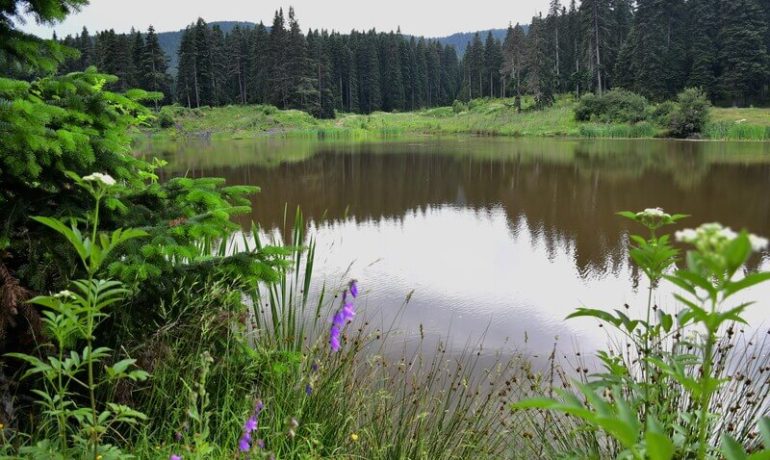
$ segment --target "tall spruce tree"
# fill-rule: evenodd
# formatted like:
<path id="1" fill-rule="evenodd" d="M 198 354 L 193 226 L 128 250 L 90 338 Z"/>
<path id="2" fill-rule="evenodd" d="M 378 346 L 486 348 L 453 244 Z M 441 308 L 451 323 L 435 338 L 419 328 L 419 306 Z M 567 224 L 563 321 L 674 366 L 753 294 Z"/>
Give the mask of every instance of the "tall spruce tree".
<path id="1" fill-rule="evenodd" d="M 148 29 L 145 40 L 144 46 L 140 55 L 139 68 L 141 69 L 139 81 L 140 87 L 147 90 L 163 93 L 165 97 L 160 101 L 155 101 L 155 107 L 158 108 L 158 102 L 167 103 L 171 101 L 171 84 L 172 80 L 168 72 L 167 59 L 161 47 L 156 33 L 152 25 Z"/>
<path id="2" fill-rule="evenodd" d="M 689 0 L 687 4 L 688 14 L 690 19 L 689 28 L 689 35 L 691 39 L 690 55 L 691 67 L 689 73 L 688 86 L 702 88 L 711 98 L 715 98 L 718 94 L 717 80 L 720 72 L 719 65 L 719 47 L 718 32 L 720 28 L 720 0 Z"/>
<path id="3" fill-rule="evenodd" d="M 522 79 L 526 57 L 526 35 L 521 25 L 517 23 L 515 27 L 509 26 L 503 47 L 503 62 L 501 70 L 506 77 L 507 81 L 507 87 L 511 88 L 515 98 L 515 106 L 517 111 L 521 111 Z"/>
<path id="4" fill-rule="evenodd" d="M 719 32 L 720 49 L 719 58 L 722 73 L 718 80 L 719 89 L 732 105 L 747 105 L 758 100 L 768 75 L 768 51 L 765 42 L 767 27 L 765 16 L 756 0 L 721 0 L 721 8 L 722 26 Z"/>
<path id="5" fill-rule="evenodd" d="M 527 88 L 534 97 L 536 108 L 543 108 L 552 104 L 554 100 L 554 70 L 553 59 L 548 47 L 547 29 L 544 18 L 540 17 L 534 17 L 530 26 L 528 41 L 528 52 L 526 57 L 526 61 L 528 70 L 527 75 Z"/>

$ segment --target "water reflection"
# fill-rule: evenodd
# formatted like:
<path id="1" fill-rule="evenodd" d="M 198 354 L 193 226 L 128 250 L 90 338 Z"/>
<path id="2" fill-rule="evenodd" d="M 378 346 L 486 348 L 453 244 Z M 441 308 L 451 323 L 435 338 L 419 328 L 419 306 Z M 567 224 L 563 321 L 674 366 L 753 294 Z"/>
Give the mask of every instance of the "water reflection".
<path id="1" fill-rule="evenodd" d="M 414 336 L 420 323 L 430 335 L 445 335 L 451 328 L 460 346 L 471 336 L 486 333 L 490 346 L 521 345 L 526 338 L 531 349 L 547 349 L 557 334 L 588 345 L 603 340 L 594 323 L 561 320 L 578 304 L 605 307 L 643 304 L 641 293 L 631 290 L 640 277 L 626 262 L 626 223 L 614 215 L 615 211 L 658 206 L 693 215 L 687 225 L 718 220 L 735 228 L 747 228 L 758 234 L 770 235 L 770 147 L 763 143 L 708 143 L 653 141 L 506 140 L 502 139 L 455 138 L 439 140 L 418 139 L 385 143 L 338 143 L 268 140 L 144 146 L 140 150 L 168 158 L 173 174 L 226 177 L 230 184 L 258 184 L 263 191 L 253 199 L 253 214 L 240 220 L 246 227 L 253 219 L 268 231 L 282 232 L 286 208 L 302 207 L 318 239 L 321 275 L 330 279 L 341 276 L 349 267 L 366 289 L 369 309 L 390 318 L 412 291 L 400 325 L 407 337 Z M 674 308 L 664 292 L 658 303 Z M 768 290 L 754 295 L 767 300 Z"/>

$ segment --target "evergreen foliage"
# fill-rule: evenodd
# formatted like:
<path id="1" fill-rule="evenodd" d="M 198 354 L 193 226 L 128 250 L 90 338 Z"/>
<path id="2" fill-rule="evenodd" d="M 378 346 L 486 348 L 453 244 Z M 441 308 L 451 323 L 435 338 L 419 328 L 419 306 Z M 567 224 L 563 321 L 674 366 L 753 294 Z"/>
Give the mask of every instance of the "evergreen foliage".
<path id="1" fill-rule="evenodd" d="M 299 109 L 326 119 L 339 112 L 411 111 L 484 97 L 510 97 L 530 93 L 546 106 L 556 93 L 572 92 L 578 97 L 587 92 L 601 94 L 616 87 L 632 90 L 656 102 L 673 98 L 686 87 L 701 87 L 715 104 L 748 105 L 767 102 L 770 91 L 769 28 L 770 0 L 570 0 L 569 5 L 552 0 L 545 15 L 534 16 L 530 26 L 509 27 L 502 43 L 498 32 L 473 33 L 461 58 L 453 47 L 434 40 L 403 36 L 401 32 L 353 31 L 347 34 L 323 30 L 303 32 L 293 9 L 277 11 L 270 27 L 248 23 L 223 30 L 200 19 L 182 32 L 176 79 L 173 83 L 155 31 L 125 35 L 106 30 L 91 36 L 85 28 L 80 35 L 66 37 L 59 43 L 78 50 L 60 69 L 62 73 L 85 70 L 90 64 L 120 78 L 113 89 L 121 91 L 134 87 L 164 93 L 163 105 L 172 102 L 189 107 L 235 104 L 270 104 L 282 109 Z M 65 47 L 51 45 L 50 53 L 63 58 Z"/>

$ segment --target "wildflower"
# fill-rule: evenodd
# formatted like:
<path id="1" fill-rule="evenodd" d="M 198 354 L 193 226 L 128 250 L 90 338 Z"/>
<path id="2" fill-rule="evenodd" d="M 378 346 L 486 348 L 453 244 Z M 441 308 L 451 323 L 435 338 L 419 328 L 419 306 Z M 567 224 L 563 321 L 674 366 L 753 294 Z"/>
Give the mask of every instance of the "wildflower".
<path id="1" fill-rule="evenodd" d="M 675 237 L 677 241 L 687 243 L 694 243 L 698 236 L 697 230 L 692 229 L 686 229 L 684 230 L 675 232 Z"/>
<path id="2" fill-rule="evenodd" d="M 244 424 L 242 437 L 239 440 L 238 447 L 241 452 L 249 452 L 251 448 L 252 433 L 258 429 L 258 418 L 264 407 L 264 405 L 261 400 L 257 400 L 254 411 Z"/>
<path id="3" fill-rule="evenodd" d="M 256 416 L 253 416 L 248 419 L 244 425 L 244 432 L 250 433 L 256 430 L 258 425 L 258 424 Z"/>
<path id="4" fill-rule="evenodd" d="M 706 223 L 695 229 L 687 229 L 675 232 L 675 237 L 677 241 L 683 242 L 695 245 L 699 250 L 709 249 L 713 250 L 721 248 L 725 244 L 738 238 L 739 234 L 730 228 L 718 223 Z M 747 234 L 753 251 L 759 252 L 767 248 L 768 244 L 768 239 L 752 234 Z"/>
<path id="5" fill-rule="evenodd" d="M 359 435 L 356 433 L 352 433 L 350 436 L 350 437 L 353 442 L 357 442 L 359 439 Z"/>
<path id="6" fill-rule="evenodd" d="M 98 173 L 100 172 L 95 172 L 87 176 L 83 177 L 83 180 L 87 181 L 96 182 L 100 182 L 107 186 L 111 186 L 116 184 L 115 179 L 108 174 Z"/>
<path id="7" fill-rule="evenodd" d="M 313 389 L 312 385 L 308 383 L 307 385 L 306 383 L 305 392 L 307 396 L 308 396 L 312 395 Z"/>
<path id="8" fill-rule="evenodd" d="M 340 339 L 341 331 L 344 326 L 345 322 L 345 317 L 342 311 L 337 311 L 334 316 L 332 321 L 332 325 L 330 329 L 330 346 L 333 351 L 339 351 L 340 347 Z"/>
<path id="9" fill-rule="evenodd" d="M 3 430 L 4 428 L 4 424 L 2 423 L 0 423 L 0 430 Z"/>
<path id="10" fill-rule="evenodd" d="M 359 292 L 357 283 L 354 279 L 349 286 L 349 290 L 343 291 L 343 307 L 336 312 L 332 319 L 332 325 L 330 328 L 330 338 L 329 340 L 330 348 L 335 352 L 339 351 L 341 347 L 340 338 L 341 332 L 346 323 L 355 317 L 355 308 L 353 300 L 357 297 Z M 349 293 L 352 298 L 347 297 Z"/>
<path id="11" fill-rule="evenodd" d="M 637 217 L 642 217 L 661 218 L 667 216 L 671 217 L 662 210 L 664 209 L 657 207 L 659 208 L 648 208 L 641 212 L 637 213 Z"/>
<path id="12" fill-rule="evenodd" d="M 178 455 L 174 454 L 172 454 L 169 458 L 169 460 L 182 460 L 182 457 Z"/>
<path id="13" fill-rule="evenodd" d="M 759 252 L 767 249 L 768 245 L 768 239 L 753 234 L 749 234 L 749 238 L 752 248 L 755 252 Z"/>
<path id="14" fill-rule="evenodd" d="M 240 452 L 249 452 L 251 449 L 250 441 L 251 443 L 251 438 L 250 434 L 246 433 L 244 433 L 240 439 L 238 444 Z"/>
<path id="15" fill-rule="evenodd" d="M 73 299 L 77 296 L 71 291 L 67 290 L 63 290 L 54 295 L 55 298 L 64 299 Z"/>

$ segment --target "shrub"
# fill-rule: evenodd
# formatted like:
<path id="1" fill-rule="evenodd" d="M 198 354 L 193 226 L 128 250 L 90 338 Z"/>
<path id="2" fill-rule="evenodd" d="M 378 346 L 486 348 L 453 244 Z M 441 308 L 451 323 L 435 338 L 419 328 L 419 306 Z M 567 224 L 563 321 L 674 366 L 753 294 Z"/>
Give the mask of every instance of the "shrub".
<path id="1" fill-rule="evenodd" d="M 173 126 L 175 122 L 174 117 L 171 110 L 165 107 L 164 106 L 159 113 L 157 121 L 160 128 L 165 129 L 169 128 Z"/>
<path id="2" fill-rule="evenodd" d="M 452 106 L 452 109 L 455 114 L 458 114 L 468 110 L 468 106 L 462 102 L 458 100 L 455 100 Z"/>
<path id="3" fill-rule="evenodd" d="M 670 126 L 672 136 L 684 138 L 693 136 L 701 133 L 708 121 L 710 108 L 710 103 L 708 98 L 704 92 L 698 88 L 688 88 L 681 92 L 677 97 L 678 103 L 677 109 L 671 114 L 669 128 Z"/>
<path id="4" fill-rule="evenodd" d="M 598 121 L 606 123 L 635 123 L 646 119 L 647 108 L 649 103 L 645 97 L 629 91 L 620 89 L 614 89 L 600 96 L 589 94 L 583 95 L 575 109 L 575 117 L 577 121 Z"/>
<path id="5" fill-rule="evenodd" d="M 676 103 L 672 101 L 665 101 L 649 108 L 647 119 L 651 122 L 659 126 L 666 127 L 670 126 L 671 117 L 672 113 L 678 109 L 678 107 Z"/>
<path id="6" fill-rule="evenodd" d="M 590 121 L 593 114 L 599 111 L 598 106 L 598 99 L 593 93 L 587 93 L 581 97 L 575 109 L 575 119 L 578 121 Z"/>

